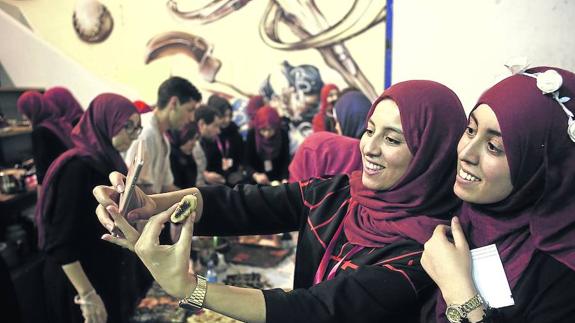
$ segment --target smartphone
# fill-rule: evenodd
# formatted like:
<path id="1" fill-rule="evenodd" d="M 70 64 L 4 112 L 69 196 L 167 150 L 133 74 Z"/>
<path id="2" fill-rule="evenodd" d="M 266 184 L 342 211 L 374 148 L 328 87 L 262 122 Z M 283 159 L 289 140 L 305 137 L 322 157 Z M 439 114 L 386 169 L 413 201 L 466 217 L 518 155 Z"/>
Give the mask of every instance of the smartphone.
<path id="1" fill-rule="evenodd" d="M 120 196 L 119 207 L 119 211 L 122 216 L 125 216 L 130 209 L 130 206 L 134 192 L 136 184 L 138 180 L 142 167 L 144 163 L 143 150 L 143 142 L 139 140 L 136 153 L 133 160 L 130 164 L 126 180 L 124 192 Z"/>

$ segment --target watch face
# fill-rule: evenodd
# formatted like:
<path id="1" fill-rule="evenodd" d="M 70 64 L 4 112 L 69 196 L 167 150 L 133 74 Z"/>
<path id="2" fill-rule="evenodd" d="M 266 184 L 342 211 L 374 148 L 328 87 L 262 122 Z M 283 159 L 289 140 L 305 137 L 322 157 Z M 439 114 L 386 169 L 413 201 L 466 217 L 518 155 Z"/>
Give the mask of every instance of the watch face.
<path id="1" fill-rule="evenodd" d="M 457 308 L 453 306 L 449 306 L 446 311 L 446 316 L 449 321 L 453 323 L 459 323 L 461 320 L 462 315 L 461 314 L 458 308 Z"/>

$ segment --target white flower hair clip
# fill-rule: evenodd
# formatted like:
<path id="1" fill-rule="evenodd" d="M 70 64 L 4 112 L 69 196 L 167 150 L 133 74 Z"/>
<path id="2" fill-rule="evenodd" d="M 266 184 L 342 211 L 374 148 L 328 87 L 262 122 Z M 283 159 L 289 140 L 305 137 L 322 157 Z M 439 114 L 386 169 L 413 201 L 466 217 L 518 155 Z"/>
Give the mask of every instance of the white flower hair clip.
<path id="1" fill-rule="evenodd" d="M 529 65 L 525 58 L 517 58 L 504 65 L 511 71 L 513 75 L 518 74 L 522 74 L 536 79 L 538 90 L 539 88 L 544 96 L 550 94 L 553 99 L 559 104 L 568 117 L 568 123 L 567 132 L 571 140 L 575 143 L 575 115 L 564 105 L 572 98 L 568 97 L 559 97 L 559 90 L 563 83 L 562 77 L 556 70 L 550 69 L 540 73 L 533 73 L 533 74 L 525 72 Z"/>

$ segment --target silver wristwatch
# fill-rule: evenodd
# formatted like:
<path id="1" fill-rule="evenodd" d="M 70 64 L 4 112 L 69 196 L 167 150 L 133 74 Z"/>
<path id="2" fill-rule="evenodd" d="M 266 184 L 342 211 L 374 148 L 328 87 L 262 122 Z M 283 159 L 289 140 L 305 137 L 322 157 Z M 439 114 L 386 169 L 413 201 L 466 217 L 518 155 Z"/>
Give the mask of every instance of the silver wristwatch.
<path id="1" fill-rule="evenodd" d="M 200 275 L 196 275 L 197 279 L 197 284 L 195 288 L 190 297 L 183 298 L 179 302 L 179 307 L 192 311 L 196 312 L 203 308 L 203 305 L 207 290 L 207 283 L 206 278 Z"/>
<path id="2" fill-rule="evenodd" d="M 476 294 L 476 295 L 462 305 L 454 304 L 450 304 L 447 308 L 445 313 L 448 320 L 452 323 L 459 323 L 463 318 L 467 318 L 467 315 L 472 311 L 481 306 L 485 303 L 483 299 L 480 294 Z"/>

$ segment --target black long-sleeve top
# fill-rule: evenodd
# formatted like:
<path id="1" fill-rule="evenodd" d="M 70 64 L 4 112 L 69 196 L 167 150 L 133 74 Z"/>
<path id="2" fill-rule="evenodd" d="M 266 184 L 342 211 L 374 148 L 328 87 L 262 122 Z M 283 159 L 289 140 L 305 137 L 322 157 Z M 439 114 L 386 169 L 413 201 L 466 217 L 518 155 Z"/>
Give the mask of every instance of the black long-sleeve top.
<path id="1" fill-rule="evenodd" d="M 313 286 L 313 280 L 325 249 L 341 224 L 347 211 L 350 195 L 349 180 L 347 176 L 338 176 L 330 179 L 288 184 L 275 187 L 255 185 L 238 185 L 233 189 L 222 186 L 200 187 L 204 203 L 203 215 L 194 232 L 199 235 L 227 235 L 268 234 L 298 230 L 299 234 L 295 266 L 294 291 L 286 292 L 280 289 L 264 290 L 267 322 L 418 322 L 420 306 L 433 290 L 433 283 L 420 265 L 420 258 L 423 247 L 414 241 L 408 240 L 390 244 L 381 248 L 365 248 L 344 261 L 333 279 Z M 338 238 L 328 266 L 328 272 L 353 247 L 342 232 Z"/>
<path id="2" fill-rule="evenodd" d="M 231 173 L 238 170 L 242 164 L 244 151 L 244 143 L 237 126 L 235 123 L 231 122 L 227 128 L 223 129 L 219 137 L 220 146 L 216 140 L 211 140 L 201 139 L 201 144 L 207 159 L 207 163 L 206 170 L 220 174 L 226 177 Z M 224 172 L 222 168 L 222 158 L 228 158 L 233 160 L 232 166 Z"/>
<path id="3" fill-rule="evenodd" d="M 54 322 L 84 322 L 77 306 L 73 302 L 75 291 L 62 273 L 60 266 L 78 261 L 98 294 L 102 297 L 109 315 L 109 322 L 127 322 L 136 305 L 136 301 L 150 281 L 148 274 L 143 274 L 142 266 L 131 253 L 108 242 L 101 240 L 101 236 L 107 232 L 98 221 L 94 212 L 98 203 L 92 195 L 93 188 L 98 185 L 109 185 L 108 175 L 112 170 L 105 167 L 94 168 L 92 163 L 77 157 L 67 162 L 58 173 L 53 184 L 52 205 L 44 218 L 45 245 L 44 250 L 48 256 L 46 271 L 50 286 L 46 293 L 57 308 L 52 308 Z"/>
<path id="4" fill-rule="evenodd" d="M 33 156 L 36 169 L 36 174 L 38 183 L 40 186 L 49 167 L 53 161 L 68 149 L 61 139 L 49 129 L 44 127 L 35 127 L 32 132 Z"/>
<path id="5" fill-rule="evenodd" d="M 280 153 L 276 158 L 272 160 L 272 171 L 265 172 L 264 161 L 257 152 L 255 140 L 255 129 L 249 129 L 247 136 L 245 150 L 245 156 L 244 161 L 247 175 L 250 180 L 255 172 L 261 173 L 265 173 L 268 177 L 270 181 L 276 180 L 280 181 L 289 178 L 289 171 L 288 169 L 290 161 L 289 144 L 289 137 L 287 132 L 282 129 L 279 133 L 281 136 L 281 149 Z"/>

